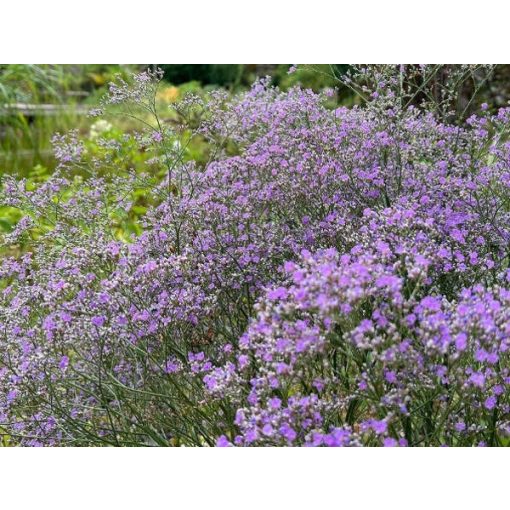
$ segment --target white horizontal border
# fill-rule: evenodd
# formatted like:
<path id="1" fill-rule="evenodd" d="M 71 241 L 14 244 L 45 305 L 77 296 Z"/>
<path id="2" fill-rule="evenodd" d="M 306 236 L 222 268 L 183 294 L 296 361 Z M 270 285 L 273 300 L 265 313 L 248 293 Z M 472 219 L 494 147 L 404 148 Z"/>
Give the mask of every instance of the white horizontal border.
<path id="1" fill-rule="evenodd" d="M 0 62 L 5 63 L 120 63 L 166 62 L 175 63 L 304 62 L 313 63 L 338 62 L 447 62 L 475 63 L 504 62 L 508 57 L 508 26 L 510 3 L 499 0 L 486 0 L 482 2 L 451 0 L 367 0 L 363 2 L 323 0 L 308 2 L 297 0 L 195 0 L 191 1 L 133 0 L 97 0 L 77 1 L 49 0 L 4 0 L 0 10 Z"/>
<path id="2" fill-rule="evenodd" d="M 0 449 L 2 508 L 36 509 L 141 510 L 174 509 L 299 510 L 325 510 L 330 508 L 407 510 L 504 508 L 508 507 L 507 484 L 507 452 L 503 449 L 449 449 L 445 448 L 411 449 L 274 449 L 128 449 L 57 448 L 53 449 Z"/>

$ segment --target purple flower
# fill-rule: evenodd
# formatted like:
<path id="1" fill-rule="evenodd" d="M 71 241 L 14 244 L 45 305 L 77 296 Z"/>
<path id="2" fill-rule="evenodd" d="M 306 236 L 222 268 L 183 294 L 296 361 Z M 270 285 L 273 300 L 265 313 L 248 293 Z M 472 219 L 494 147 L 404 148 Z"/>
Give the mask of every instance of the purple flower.
<path id="1" fill-rule="evenodd" d="M 469 380 L 473 385 L 481 388 L 484 387 L 485 381 L 485 377 L 482 373 L 478 372 L 474 372 L 470 377 Z"/>
<path id="2" fill-rule="evenodd" d="M 373 420 L 369 423 L 374 432 L 379 435 L 385 434 L 387 430 L 387 422 L 383 420 Z"/>
<path id="3" fill-rule="evenodd" d="M 66 312 L 62 312 L 60 316 L 61 316 L 62 321 L 67 323 L 71 322 L 72 318 L 71 314 L 70 314 Z"/>
<path id="4" fill-rule="evenodd" d="M 99 328 L 103 326 L 105 322 L 106 318 L 103 316 L 93 316 L 91 320 L 92 324 L 95 326 Z"/>
<path id="5" fill-rule="evenodd" d="M 287 424 L 285 424 L 281 426 L 279 430 L 282 435 L 287 441 L 292 442 L 296 439 L 297 435 L 296 431 L 291 427 Z"/>
<path id="6" fill-rule="evenodd" d="M 281 401 L 279 398 L 275 397 L 269 399 L 268 403 L 270 408 L 273 409 L 279 409 L 281 406 Z"/>
<path id="7" fill-rule="evenodd" d="M 464 422 L 460 421 L 455 424 L 455 430 L 459 432 L 462 432 L 466 430 L 466 426 Z"/>
<path id="8" fill-rule="evenodd" d="M 491 410 L 495 408 L 497 404 L 497 400 L 496 397 L 492 396 L 491 396 L 487 398 L 484 403 L 484 407 L 489 410 Z"/>
<path id="9" fill-rule="evenodd" d="M 273 300 L 279 300 L 284 299 L 287 295 L 287 290 L 283 287 L 279 287 L 275 289 L 270 291 L 269 291 L 267 295 L 268 299 Z"/>
<path id="10" fill-rule="evenodd" d="M 272 435 L 274 431 L 273 427 L 269 424 L 266 424 L 262 429 L 262 433 L 267 436 L 271 436 Z"/>
<path id="11" fill-rule="evenodd" d="M 225 435 L 221 435 L 217 440 L 216 446 L 219 447 L 231 447 L 232 445 Z"/>
<path id="12" fill-rule="evenodd" d="M 455 343 L 457 350 L 462 351 L 466 349 L 467 345 L 467 335 L 464 333 L 459 333 L 456 338 Z"/>
<path id="13" fill-rule="evenodd" d="M 62 370 L 66 370 L 69 364 L 69 360 L 68 356 L 64 355 L 61 359 L 59 363 L 59 368 Z"/>
<path id="14" fill-rule="evenodd" d="M 396 383 L 397 381 L 397 377 L 394 371 L 386 371 L 385 373 L 385 377 L 386 381 L 392 384 Z"/>

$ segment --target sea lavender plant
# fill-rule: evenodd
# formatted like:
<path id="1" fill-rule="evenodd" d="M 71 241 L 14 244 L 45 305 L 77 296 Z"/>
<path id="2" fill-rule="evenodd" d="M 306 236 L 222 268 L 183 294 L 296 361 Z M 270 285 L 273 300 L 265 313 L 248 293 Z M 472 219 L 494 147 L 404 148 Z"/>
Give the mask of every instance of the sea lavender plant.
<path id="1" fill-rule="evenodd" d="M 257 316 L 240 340 L 238 357 L 220 368 L 212 368 L 203 380 L 212 397 L 237 402 L 235 434 L 218 438 L 221 443 L 268 445 L 374 444 L 427 445 L 476 445 L 481 441 L 494 446 L 508 433 L 509 335 L 509 291 L 499 285 L 488 291 L 479 285 L 461 292 L 456 302 L 450 302 L 441 296 L 426 294 L 427 269 L 410 278 L 414 265 L 396 267 L 391 256 L 355 247 L 350 254 L 339 255 L 333 248 L 313 254 L 303 250 L 300 263 L 287 262 L 285 268 L 289 278 L 287 284 L 269 290 L 256 306 Z"/>
<path id="2" fill-rule="evenodd" d="M 125 138 L 155 156 L 143 175 L 130 170 L 128 160 L 119 165 L 122 144 L 97 136 L 98 152 L 91 155 L 75 135 L 55 137 L 58 168 L 50 179 L 38 186 L 5 177 L 2 201 L 26 214 L 4 243 L 24 242 L 18 256 L 0 260 L 0 427 L 13 443 L 24 445 L 316 445 L 502 445 L 509 432 L 508 370 L 510 153 L 508 108 L 492 114 L 483 106 L 464 122 L 450 120 L 433 109 L 404 100 L 398 80 L 381 83 L 363 106 L 331 109 L 326 96 L 296 87 L 283 94 L 266 80 L 257 81 L 249 92 L 232 97 L 216 92 L 205 102 L 191 96 L 175 107 L 173 124 L 163 122 L 154 100 L 159 75 L 157 71 L 136 76 L 133 89 L 125 83 L 113 85 L 102 109 L 125 107 L 127 115 L 139 115 L 145 130 Z M 143 189 L 146 208 L 141 235 L 119 236 L 119 224 L 132 213 L 133 195 Z M 210 144 L 210 161 L 203 167 L 186 158 L 186 145 L 199 136 Z M 367 68 L 367 72 L 379 77 L 381 68 Z M 389 67 L 383 72 L 398 75 L 401 69 Z"/>

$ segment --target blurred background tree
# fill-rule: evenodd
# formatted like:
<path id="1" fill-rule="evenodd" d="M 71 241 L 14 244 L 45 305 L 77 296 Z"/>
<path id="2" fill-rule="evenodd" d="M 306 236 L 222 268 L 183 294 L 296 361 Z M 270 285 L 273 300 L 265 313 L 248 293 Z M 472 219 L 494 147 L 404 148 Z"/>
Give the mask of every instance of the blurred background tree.
<path id="1" fill-rule="evenodd" d="M 190 91 L 201 95 L 214 88 L 224 88 L 233 93 L 247 89 L 257 77 L 270 76 L 273 83 L 284 90 L 297 85 L 317 91 L 332 87 L 336 91 L 328 104 L 332 107 L 339 105 L 349 106 L 362 101 L 347 87 L 342 85 L 342 77 L 353 68 L 348 64 L 298 64 L 298 71 L 289 74 L 290 64 L 108 64 L 60 65 L 0 64 L 0 173 L 7 172 L 27 175 L 37 166 L 51 169 L 53 163 L 50 142 L 52 135 L 57 131 L 64 132 L 74 128 L 84 133 L 89 131 L 94 121 L 88 118 L 84 113 L 96 105 L 115 76 L 119 74 L 128 81 L 131 74 L 149 67 L 161 67 L 164 72 L 164 80 L 159 97 L 161 105 L 177 101 Z M 510 97 L 510 65 L 498 65 L 476 93 L 476 100 L 468 104 L 468 99 L 458 106 L 469 114 L 485 101 L 492 109 L 507 105 Z M 472 97 L 474 81 L 465 82 L 464 98 Z M 125 122 L 118 129 L 129 132 L 132 126 Z M 440 88 L 442 77 L 438 75 L 437 83 Z M 29 104 L 31 109 L 22 106 Z"/>

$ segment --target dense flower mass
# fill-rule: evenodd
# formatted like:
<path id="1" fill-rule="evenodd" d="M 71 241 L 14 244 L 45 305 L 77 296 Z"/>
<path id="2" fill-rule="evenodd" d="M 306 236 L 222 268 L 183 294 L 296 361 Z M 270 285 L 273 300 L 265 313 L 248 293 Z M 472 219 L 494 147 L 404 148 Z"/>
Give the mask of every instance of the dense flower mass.
<path id="1" fill-rule="evenodd" d="M 508 433 L 509 402 L 506 389 L 510 380 L 508 352 L 510 345 L 510 292 L 500 287 L 487 291 L 479 285 L 461 292 L 458 302 L 451 302 L 440 296 L 426 294 L 425 275 L 415 280 L 412 288 L 406 289 L 402 271 L 373 253 L 339 255 L 333 248 L 314 254 L 304 250 L 301 263 L 287 262 L 288 284 L 269 291 L 257 306 L 257 316 L 240 340 L 237 360 L 215 369 L 204 379 L 212 395 L 239 402 L 235 422 L 241 432 L 233 438 L 235 444 L 333 444 L 338 434 L 340 444 L 438 444 L 442 442 L 471 445 L 486 433 Z M 473 413 L 478 415 L 480 422 L 473 424 Z"/>
<path id="2" fill-rule="evenodd" d="M 364 106 L 330 109 L 326 96 L 296 87 L 284 94 L 262 79 L 248 93 L 232 98 L 214 92 L 206 104 L 188 97 L 177 109 L 198 124 L 183 134 L 158 124 L 154 131 L 133 136 L 166 172 L 163 181 L 128 171 L 104 172 L 118 164 L 122 147 L 103 141 L 101 155 L 91 157 L 75 135 L 55 137 L 59 166 L 52 178 L 35 188 L 13 178 L 4 178 L 3 201 L 26 214 L 5 240 L 6 246 L 29 239 L 29 249 L 0 261 L 0 432 L 22 445 L 109 444 L 113 445 L 422 446 L 503 445 L 510 433 L 510 141 L 510 109 L 491 114 L 485 107 L 464 122 L 449 123 L 431 111 L 398 100 L 391 72 Z M 124 83 L 111 87 L 110 104 L 132 101 L 156 115 L 145 95 L 154 91 L 158 73 L 143 73 L 132 90 Z M 130 214 L 132 193 L 143 188 L 148 205 L 141 234 L 119 239 L 118 222 Z M 211 144 L 211 159 L 203 168 L 183 156 L 186 140 L 195 135 Z"/>

